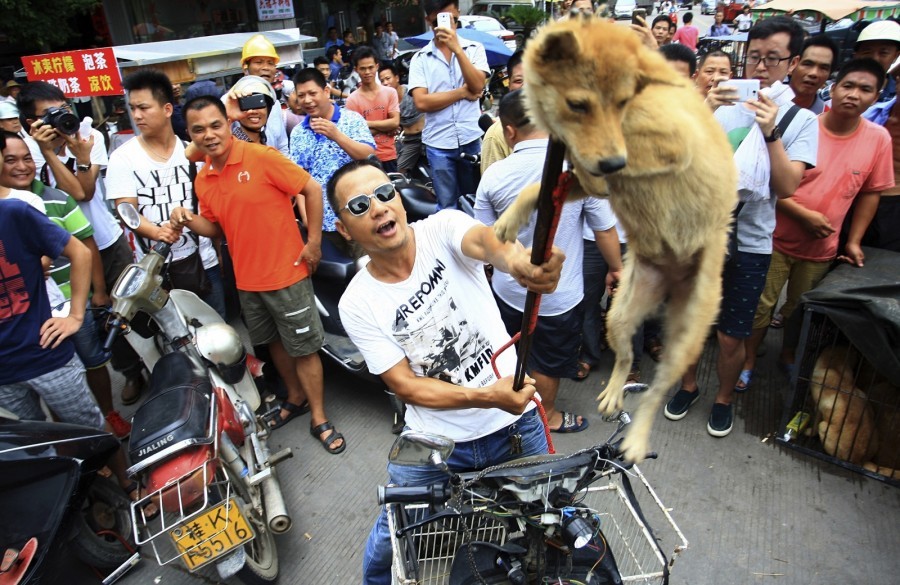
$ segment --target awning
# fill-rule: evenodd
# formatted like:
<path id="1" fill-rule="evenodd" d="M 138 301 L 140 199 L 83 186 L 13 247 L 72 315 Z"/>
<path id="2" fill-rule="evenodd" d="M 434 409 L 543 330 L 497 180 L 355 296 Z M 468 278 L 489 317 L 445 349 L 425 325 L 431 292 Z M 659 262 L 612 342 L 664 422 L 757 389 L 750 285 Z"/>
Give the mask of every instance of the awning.
<path id="1" fill-rule="evenodd" d="M 124 77 L 130 68 L 150 66 L 165 71 L 174 82 L 191 81 L 233 74 L 241 73 L 241 56 L 243 45 L 253 35 L 262 34 L 275 46 L 280 59 L 279 66 L 291 65 L 303 62 L 302 45 L 316 42 L 317 38 L 300 34 L 298 28 L 238 33 L 117 46 L 112 48 Z"/>

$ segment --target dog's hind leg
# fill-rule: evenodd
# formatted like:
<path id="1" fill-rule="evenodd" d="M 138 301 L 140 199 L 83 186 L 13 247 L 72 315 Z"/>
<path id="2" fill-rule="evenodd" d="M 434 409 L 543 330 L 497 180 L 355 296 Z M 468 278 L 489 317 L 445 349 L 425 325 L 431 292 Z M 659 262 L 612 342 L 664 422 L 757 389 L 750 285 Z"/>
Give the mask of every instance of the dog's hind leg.
<path id="1" fill-rule="evenodd" d="M 598 410 L 608 416 L 615 414 L 623 406 L 623 389 L 634 358 L 632 343 L 632 338 L 645 319 L 655 311 L 664 298 L 665 292 L 663 279 L 657 268 L 644 263 L 638 258 L 626 255 L 624 271 L 612 303 L 607 319 L 607 339 L 616 356 L 614 367 L 608 383 L 597 399 L 599 401 Z"/>
<path id="2" fill-rule="evenodd" d="M 690 364 L 696 363 L 701 353 L 711 326 L 715 322 L 721 298 L 721 275 L 724 240 L 720 246 L 709 246 L 699 254 L 696 271 L 689 269 L 674 277 L 670 274 L 668 285 L 669 298 L 666 307 L 664 333 L 664 351 L 648 391 L 642 395 L 623 445 L 623 451 L 628 461 L 641 461 L 649 451 L 649 438 L 653 422 L 666 392 L 678 382 Z"/>

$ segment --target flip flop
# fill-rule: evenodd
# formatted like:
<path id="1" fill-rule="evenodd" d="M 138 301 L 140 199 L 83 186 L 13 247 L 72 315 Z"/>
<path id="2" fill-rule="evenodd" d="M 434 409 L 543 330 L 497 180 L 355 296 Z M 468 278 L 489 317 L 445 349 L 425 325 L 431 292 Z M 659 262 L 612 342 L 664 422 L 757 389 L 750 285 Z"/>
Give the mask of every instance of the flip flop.
<path id="1" fill-rule="evenodd" d="M 734 392 L 741 393 L 745 392 L 748 390 L 752 380 L 753 370 L 742 370 L 740 374 L 739 379 L 734 388 Z"/>
<path id="2" fill-rule="evenodd" d="M 340 454 L 345 450 L 347 443 L 342 434 L 340 434 L 328 420 L 318 426 L 310 428 L 310 434 L 320 442 L 325 450 L 331 454 Z M 337 440 L 343 440 L 341 446 L 333 449 L 331 447 Z M 328 430 L 334 431 L 326 437 L 322 439 L 321 435 Z"/>
<path id="3" fill-rule="evenodd" d="M 588 377 L 591 371 L 592 366 L 584 361 L 579 361 L 576 374 L 573 380 L 578 382 L 583 381 Z"/>
<path id="4" fill-rule="evenodd" d="M 567 433 L 575 433 L 580 432 L 588 428 L 589 422 L 587 418 L 583 417 L 581 424 L 577 424 L 577 414 L 566 412 L 561 412 L 563 420 L 561 425 L 556 429 L 549 429 L 553 432 L 562 434 Z"/>
<path id="5" fill-rule="evenodd" d="M 310 412 L 310 407 L 308 401 L 304 401 L 300 406 L 289 402 L 284 400 L 263 417 L 269 426 L 269 430 L 273 430 L 278 429 L 297 417 Z M 281 409 L 289 411 L 289 414 L 285 417 L 281 416 Z"/>

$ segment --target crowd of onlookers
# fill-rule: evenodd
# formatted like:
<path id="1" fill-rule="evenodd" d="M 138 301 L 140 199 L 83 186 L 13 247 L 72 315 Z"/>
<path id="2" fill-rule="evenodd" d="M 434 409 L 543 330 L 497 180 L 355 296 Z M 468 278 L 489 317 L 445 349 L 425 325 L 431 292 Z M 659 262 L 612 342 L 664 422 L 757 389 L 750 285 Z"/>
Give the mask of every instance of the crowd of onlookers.
<path id="1" fill-rule="evenodd" d="M 8 84 L 9 97 L 0 101 L 0 244 L 0 405 L 24 418 L 41 418 L 40 397 L 60 420 L 105 427 L 125 438 L 131 427 L 114 408 L 109 364 L 124 376 L 123 404 L 138 402 L 144 385 L 140 358 L 122 338 L 105 352 L 102 315 L 117 277 L 142 249 L 159 240 L 172 243 L 171 267 L 194 259 L 199 270 L 187 284 L 170 280 L 166 285 L 193 290 L 226 319 L 229 296 L 237 295 L 252 343 L 276 366 L 287 395 L 267 418 L 273 429 L 311 411 L 310 432 L 330 453 L 342 453 L 347 443 L 325 414 L 323 373 L 318 354 L 323 336 L 309 278 L 320 263 L 323 240 L 352 256 L 364 251 L 373 259 L 367 274 L 379 282 L 405 282 L 386 259 L 407 243 L 394 194 L 382 173 L 410 170 L 424 152 L 430 165 L 437 210 L 455 208 L 460 195 L 475 194 L 475 218 L 490 226 L 525 186 L 540 181 L 549 137 L 529 121 L 521 89 L 526 77 L 520 49 L 508 61 L 509 92 L 499 103 L 498 118 L 485 133 L 479 126 L 480 102 L 489 70 L 483 46 L 437 24 L 437 13 L 459 14 L 454 0 L 427 0 L 424 7 L 436 37 L 413 57 L 405 86 L 395 62 L 398 40 L 390 22 L 376 26 L 371 44 L 357 44 L 352 32 L 329 29 L 325 55 L 285 80 L 274 45 L 259 34 L 243 46 L 241 78 L 228 89 L 204 80 L 184 89 L 159 72 L 143 71 L 125 77 L 126 99 L 113 103 L 106 131 L 62 132 L 59 120 L 73 109 L 59 89 L 47 83 Z M 671 10 L 630 26 L 652 50 L 658 50 L 693 84 L 729 137 L 741 178 L 718 327 L 717 385 L 707 427 L 712 436 L 726 436 L 732 428 L 735 396 L 752 386 L 757 349 L 769 327 L 786 328 L 779 362 L 787 372 L 794 366 L 799 333 L 799 296 L 816 285 L 837 261 L 864 266 L 863 244 L 900 251 L 896 140 L 900 131 L 893 63 L 900 57 L 900 24 L 890 19 L 869 24 L 857 38 L 852 61 L 839 63 L 839 48 L 825 35 L 809 37 L 790 17 L 769 18 L 754 23 L 748 6 L 733 26 L 748 35 L 742 64 L 720 49 L 696 53 L 700 33 L 687 11 L 679 28 Z M 603 352 L 604 299 L 613 296 L 629 241 L 606 201 L 592 200 L 566 204 L 555 244 L 566 253 L 555 293 L 543 301 L 528 366 L 552 432 L 584 431 L 588 418 L 555 408 L 561 378 L 586 379 Z M 419 348 L 410 333 L 417 292 L 405 304 L 389 308 L 390 323 L 346 309 L 359 321 L 349 333 L 372 361 L 372 372 L 403 388 L 420 360 L 424 376 L 461 386 L 487 387 L 501 383 L 469 368 L 456 342 L 471 348 L 483 342 L 458 315 L 458 302 L 433 317 L 439 336 Z M 521 326 L 526 276 L 486 231 L 470 242 L 473 224 L 450 214 L 437 232 L 467 257 L 490 259 L 497 267 L 488 289 L 494 303 L 484 318 L 512 334 Z M 635 360 L 629 380 L 640 381 L 642 352 L 657 360 L 665 349 L 665 333 L 652 319 L 634 336 Z M 467 403 L 434 401 L 418 390 L 400 396 L 416 409 L 412 424 L 431 425 Z M 680 421 L 700 396 L 694 364 L 665 408 L 665 417 Z M 737 67 L 760 84 L 758 95 L 742 101 L 729 81 Z M 122 201 L 135 205 L 142 219 L 135 230 L 123 229 L 112 209 Z M 732 33 L 718 12 L 708 38 Z M 572 17 L 569 9 L 593 10 L 586 0 L 565 1 L 563 19 Z M 124 488 L 134 491 L 119 462 L 113 466 Z M 533 237 L 533 224 L 518 234 L 526 248 Z M 307 243 L 301 241 L 294 215 L 307 227 Z M 465 159 L 480 154 L 480 170 Z M 359 222 L 383 216 L 368 229 Z M 788 301 L 776 307 L 785 286 Z"/>

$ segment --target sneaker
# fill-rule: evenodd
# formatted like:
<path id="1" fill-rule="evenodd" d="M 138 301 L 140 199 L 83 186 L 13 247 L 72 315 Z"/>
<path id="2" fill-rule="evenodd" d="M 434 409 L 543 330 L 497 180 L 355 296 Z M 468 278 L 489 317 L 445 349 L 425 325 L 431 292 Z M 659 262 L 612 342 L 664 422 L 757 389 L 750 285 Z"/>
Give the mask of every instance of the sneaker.
<path id="1" fill-rule="evenodd" d="M 130 436 L 132 425 L 122 417 L 118 411 L 112 409 L 105 417 L 106 421 L 110 424 L 113 433 L 118 439 L 122 440 Z"/>
<path id="2" fill-rule="evenodd" d="M 731 432 L 733 425 L 733 405 L 729 405 L 714 403 L 712 408 L 707 427 L 708 433 L 715 437 L 722 437 L 726 436 Z"/>
<path id="3" fill-rule="evenodd" d="M 680 420 L 685 417 L 689 409 L 699 398 L 699 390 L 690 392 L 681 387 L 666 405 L 664 411 L 665 418 L 675 421 Z"/>

